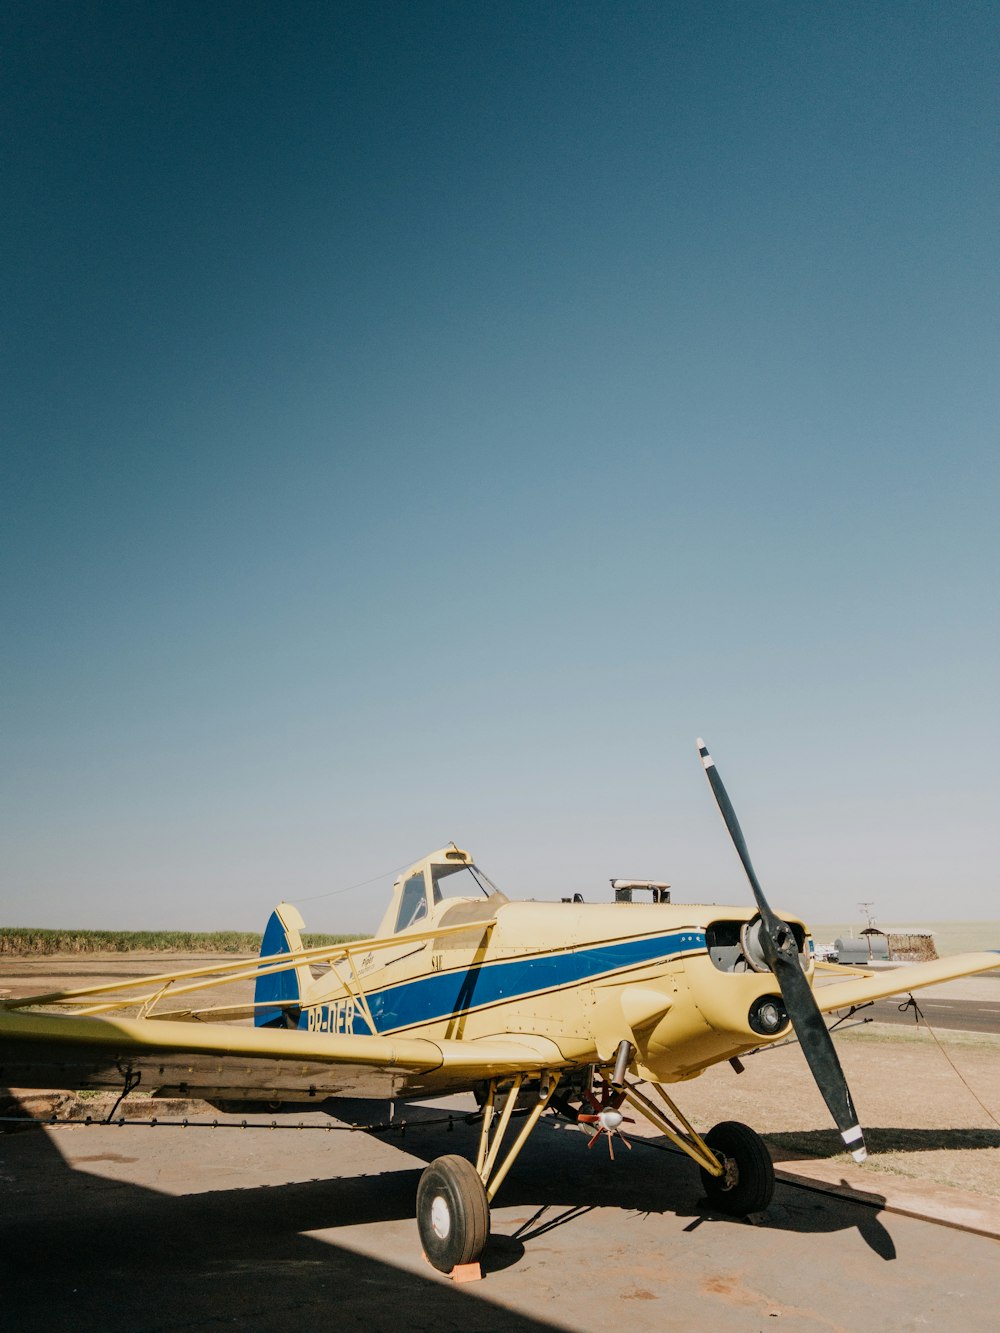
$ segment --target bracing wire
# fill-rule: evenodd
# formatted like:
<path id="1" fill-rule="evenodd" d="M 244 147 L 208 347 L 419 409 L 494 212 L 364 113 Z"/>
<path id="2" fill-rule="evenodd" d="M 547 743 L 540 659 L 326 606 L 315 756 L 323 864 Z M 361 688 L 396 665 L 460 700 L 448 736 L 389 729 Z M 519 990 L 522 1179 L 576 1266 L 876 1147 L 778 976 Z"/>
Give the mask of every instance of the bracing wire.
<path id="1" fill-rule="evenodd" d="M 408 861 L 401 865 L 376 875 L 368 879 L 340 888 L 332 889 L 318 894 L 305 897 L 296 897 L 293 901 L 297 903 L 313 902 L 321 899 L 350 892 L 356 889 L 370 885 L 401 873 L 412 863 Z"/>
<path id="2" fill-rule="evenodd" d="M 905 1002 L 898 1006 L 901 1013 L 912 1007 L 916 1022 L 924 1026 L 932 1038 L 938 1049 L 970 1095 L 987 1117 L 1000 1128 L 1000 1121 L 980 1098 L 951 1058 L 944 1046 L 940 1041 L 911 993 Z"/>

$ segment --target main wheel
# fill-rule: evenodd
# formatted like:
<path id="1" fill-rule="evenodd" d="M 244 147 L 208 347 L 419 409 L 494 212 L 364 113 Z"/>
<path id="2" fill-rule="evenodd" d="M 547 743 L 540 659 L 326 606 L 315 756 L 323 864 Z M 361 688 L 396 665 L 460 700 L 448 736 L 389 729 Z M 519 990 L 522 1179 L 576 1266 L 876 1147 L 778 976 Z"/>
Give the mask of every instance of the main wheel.
<path id="1" fill-rule="evenodd" d="M 434 1160 L 422 1173 L 417 1190 L 416 1213 L 419 1232 L 425 1255 L 431 1264 L 440 1271 L 450 1273 L 456 1266 L 478 1262 L 488 1240 L 490 1227 L 489 1206 L 484 1185 L 477 1171 L 467 1159 L 456 1155 L 447 1155 Z"/>
<path id="2" fill-rule="evenodd" d="M 729 1121 L 719 1123 L 705 1135 L 705 1140 L 722 1162 L 725 1173 L 719 1178 L 700 1168 L 701 1179 L 710 1203 L 720 1211 L 739 1216 L 764 1211 L 772 1199 L 774 1187 L 774 1169 L 767 1147 L 759 1135 L 748 1126 L 739 1122 Z"/>

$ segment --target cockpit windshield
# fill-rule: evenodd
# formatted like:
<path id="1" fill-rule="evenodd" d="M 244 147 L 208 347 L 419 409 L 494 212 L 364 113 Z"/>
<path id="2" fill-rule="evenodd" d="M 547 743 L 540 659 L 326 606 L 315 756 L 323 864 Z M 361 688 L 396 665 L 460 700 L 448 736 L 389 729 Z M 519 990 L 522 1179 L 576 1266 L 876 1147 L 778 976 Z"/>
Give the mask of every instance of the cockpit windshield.
<path id="1" fill-rule="evenodd" d="M 474 912 L 478 919 L 482 908 L 488 916 L 506 902 L 506 898 L 473 862 L 468 852 L 450 844 L 413 865 L 395 884 L 393 897 L 377 934 L 383 936 L 408 931 L 426 929 L 428 920 L 432 914 L 439 918 L 438 906 L 450 900 L 466 900 L 468 906 L 460 909 L 472 911 L 472 903 L 478 904 Z"/>
<path id="2" fill-rule="evenodd" d="M 477 866 L 469 864 L 458 866 L 434 865 L 431 870 L 433 900 L 435 904 L 445 898 L 462 897 L 477 897 L 480 893 L 488 897 L 500 891 Z"/>
<path id="3" fill-rule="evenodd" d="M 436 905 L 448 899 L 459 898 L 487 899 L 495 895 L 503 896 L 483 872 L 470 862 L 458 865 L 434 864 L 430 866 L 431 905 Z M 424 869 L 409 875 L 403 883 L 393 931 L 398 932 L 417 926 L 430 914 Z"/>

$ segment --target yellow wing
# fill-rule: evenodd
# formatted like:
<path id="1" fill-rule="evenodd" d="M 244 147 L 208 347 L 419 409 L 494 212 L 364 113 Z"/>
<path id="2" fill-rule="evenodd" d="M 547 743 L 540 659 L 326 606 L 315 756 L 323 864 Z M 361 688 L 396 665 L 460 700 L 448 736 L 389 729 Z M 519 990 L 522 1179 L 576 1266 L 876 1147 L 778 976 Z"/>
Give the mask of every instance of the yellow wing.
<path id="1" fill-rule="evenodd" d="M 563 1068 L 568 1064 L 553 1041 L 530 1035 L 472 1041 L 322 1033 L 137 1018 L 106 1018 L 10 1011 L 0 1013 L 0 1078 L 6 1086 L 21 1088 L 122 1088 L 127 1077 L 140 1074 L 142 1091 L 216 1099 L 304 1101 L 335 1096 L 384 1097 L 424 1095 L 468 1088 L 478 1081 L 507 1074 Z"/>
<path id="2" fill-rule="evenodd" d="M 875 973 L 855 974 L 849 979 L 815 986 L 814 993 L 819 1009 L 825 1013 L 867 1003 L 874 1000 L 982 972 L 1000 969 L 1000 955 L 993 953 L 973 953 L 889 969 Z"/>

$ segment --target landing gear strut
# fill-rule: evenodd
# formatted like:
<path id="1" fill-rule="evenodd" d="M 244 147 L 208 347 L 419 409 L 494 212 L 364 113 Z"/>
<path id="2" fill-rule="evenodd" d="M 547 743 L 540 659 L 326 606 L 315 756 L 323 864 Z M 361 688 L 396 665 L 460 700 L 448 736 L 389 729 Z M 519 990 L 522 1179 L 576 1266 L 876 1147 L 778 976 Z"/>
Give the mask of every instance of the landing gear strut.
<path id="1" fill-rule="evenodd" d="M 553 1102 L 560 1075 L 543 1075 L 536 1098 L 513 1144 L 500 1161 L 501 1148 L 526 1076 L 516 1076 L 506 1094 L 494 1131 L 495 1110 L 500 1080 L 491 1080 L 482 1109 L 482 1131 L 475 1165 L 458 1155 L 438 1157 L 422 1172 L 417 1193 L 417 1222 L 426 1258 L 434 1267 L 447 1274 L 461 1266 L 478 1263 L 490 1234 L 489 1205 L 545 1109 Z M 615 1085 L 602 1070 L 603 1086 L 599 1100 L 588 1078 L 581 1097 L 585 1106 L 576 1111 L 567 1099 L 555 1098 L 554 1106 L 569 1119 L 593 1127 L 591 1145 L 606 1135 L 610 1146 L 625 1119 L 618 1107 L 627 1103 L 697 1164 L 708 1200 L 718 1210 L 738 1217 L 766 1210 L 774 1190 L 774 1169 L 765 1143 L 750 1127 L 735 1121 L 720 1122 L 703 1137 L 695 1131 L 661 1085 L 651 1084 L 665 1104 L 665 1111 L 634 1084 Z"/>
<path id="2" fill-rule="evenodd" d="M 556 1090 L 559 1074 L 550 1074 L 542 1077 L 538 1096 L 513 1144 L 498 1165 L 500 1150 L 525 1078 L 522 1074 L 516 1077 L 506 1097 L 495 1132 L 491 1133 L 499 1080 L 491 1081 L 482 1112 L 483 1117 L 479 1148 L 475 1165 L 460 1156 L 448 1155 L 434 1160 L 422 1173 L 417 1192 L 417 1221 L 424 1252 L 429 1262 L 440 1271 L 450 1273 L 459 1266 L 478 1263 L 489 1236 L 489 1205 Z"/>
<path id="3" fill-rule="evenodd" d="M 661 1085 L 652 1084 L 670 1111 L 668 1115 L 634 1086 L 625 1087 L 625 1099 L 698 1165 L 706 1194 L 712 1206 L 735 1217 L 765 1211 L 772 1198 L 774 1187 L 774 1170 L 768 1149 L 758 1134 L 745 1124 L 733 1121 L 720 1122 L 702 1138 L 689 1124 Z"/>

